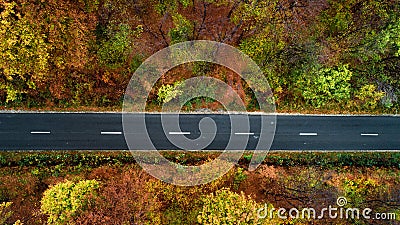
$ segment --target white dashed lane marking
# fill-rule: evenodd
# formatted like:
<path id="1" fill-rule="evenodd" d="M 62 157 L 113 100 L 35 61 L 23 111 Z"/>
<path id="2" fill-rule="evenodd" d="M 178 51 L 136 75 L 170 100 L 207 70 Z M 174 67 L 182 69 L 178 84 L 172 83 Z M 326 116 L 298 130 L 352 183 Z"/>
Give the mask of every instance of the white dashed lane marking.
<path id="1" fill-rule="evenodd" d="M 236 132 L 235 135 L 254 135 L 254 133 L 248 133 L 240 132 Z"/>
<path id="2" fill-rule="evenodd" d="M 170 135 L 190 135 L 190 132 L 169 132 Z"/>
<path id="3" fill-rule="evenodd" d="M 32 131 L 29 133 L 34 134 L 51 134 L 51 132 L 49 131 Z"/>
<path id="4" fill-rule="evenodd" d="M 123 133 L 119 131 L 101 131 L 101 135 L 122 135 Z M 173 132 L 169 132 L 169 135 L 189 135 L 192 133 L 190 132 L 184 132 L 178 131 L 180 132 L 175 132 L 171 131 Z M 318 133 L 310 133 L 303 132 L 299 133 L 299 136 L 318 136 Z M 30 131 L 31 134 L 51 134 L 51 131 Z M 363 136 L 367 136 L 376 137 L 380 135 L 377 133 L 362 133 L 359 135 Z M 251 132 L 236 132 L 233 134 L 238 135 L 255 135 L 255 133 Z"/>
<path id="5" fill-rule="evenodd" d="M 316 136 L 319 134 L 315 133 L 299 133 L 300 136 Z"/>
<path id="6" fill-rule="evenodd" d="M 122 132 L 108 131 L 103 131 L 102 130 L 101 135 L 121 135 L 122 133 Z"/>
<path id="7" fill-rule="evenodd" d="M 379 134 L 375 133 L 361 133 L 361 136 L 379 136 Z"/>

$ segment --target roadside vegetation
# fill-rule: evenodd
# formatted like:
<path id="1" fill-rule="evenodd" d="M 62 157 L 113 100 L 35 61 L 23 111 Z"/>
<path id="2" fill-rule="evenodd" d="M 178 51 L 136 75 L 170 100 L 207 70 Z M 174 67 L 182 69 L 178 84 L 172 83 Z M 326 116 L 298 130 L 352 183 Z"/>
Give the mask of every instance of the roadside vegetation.
<path id="1" fill-rule="evenodd" d="M 239 164 L 222 177 L 208 184 L 191 187 L 181 187 L 168 184 L 151 177 L 136 164 L 130 152 L 52 152 L 30 153 L 2 152 L 0 156 L 0 216 L 2 224 L 165 224 L 395 224 L 399 222 L 400 214 L 400 153 L 270 153 L 258 170 L 250 172 L 246 168 L 251 158 L 251 154 L 244 155 Z M 279 218 L 275 212 L 273 217 L 259 218 L 256 211 L 263 207 L 288 209 L 295 207 L 299 209 L 313 207 L 317 211 L 329 206 L 337 207 L 337 197 L 345 197 L 348 202 L 343 208 L 371 208 L 376 212 L 396 214 L 397 220 L 331 219 L 326 215 L 324 219 L 302 218 Z M 165 157 L 178 163 L 186 165 L 198 165 L 216 157 L 217 153 L 162 152 Z"/>
<path id="2" fill-rule="evenodd" d="M 0 0 L 0 107 L 4 109 L 75 110 L 120 110 L 124 92 L 131 76 L 144 59 L 159 50 L 172 44 L 184 41 L 202 39 L 217 41 L 235 46 L 251 57 L 261 67 L 273 90 L 278 111 L 290 112 L 371 113 L 397 113 L 399 108 L 400 34 L 400 4 L 398 0 L 383 1 L 375 0 L 320 0 L 316 1 L 268 0 L 256 1 L 196 0 L 138 1 L 116 0 L 77 1 L 63 0 Z M 161 104 L 174 96 L 176 84 L 189 77 L 203 75 L 219 78 L 234 88 L 243 99 L 249 110 L 257 110 L 257 105 L 246 83 L 230 70 L 203 62 L 183 65 L 167 73 L 159 80 L 148 100 L 149 110 L 159 110 Z M 211 99 L 199 98 L 187 103 L 184 108 L 190 110 L 207 107 L 217 110 L 220 106 Z"/>

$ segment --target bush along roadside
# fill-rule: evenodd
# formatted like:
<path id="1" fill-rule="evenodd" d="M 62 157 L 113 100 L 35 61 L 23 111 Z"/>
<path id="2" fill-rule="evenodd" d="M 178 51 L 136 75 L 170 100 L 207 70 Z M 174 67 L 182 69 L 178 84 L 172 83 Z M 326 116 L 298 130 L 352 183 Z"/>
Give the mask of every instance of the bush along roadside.
<path id="1" fill-rule="evenodd" d="M 63 166 L 82 166 L 97 167 L 105 165 L 119 165 L 135 163 L 135 158 L 129 151 L 116 151 L 110 152 L 103 151 L 93 152 L 64 152 L 60 151 L 44 152 L 9 152 L 0 152 L 0 167 L 47 167 L 60 165 Z M 393 168 L 400 168 L 400 153 L 396 152 L 326 152 L 328 153 L 318 152 L 280 153 L 270 152 L 264 160 L 262 164 L 281 166 L 317 166 L 327 168 L 342 166 L 352 166 L 367 167 L 371 166 Z M 170 161 L 186 165 L 198 165 L 217 157 L 219 152 L 198 152 L 170 151 L 162 151 L 161 154 Z M 252 153 L 245 153 L 239 161 L 240 165 L 245 166 L 251 161 Z M 147 161 L 152 162 L 150 158 Z"/>

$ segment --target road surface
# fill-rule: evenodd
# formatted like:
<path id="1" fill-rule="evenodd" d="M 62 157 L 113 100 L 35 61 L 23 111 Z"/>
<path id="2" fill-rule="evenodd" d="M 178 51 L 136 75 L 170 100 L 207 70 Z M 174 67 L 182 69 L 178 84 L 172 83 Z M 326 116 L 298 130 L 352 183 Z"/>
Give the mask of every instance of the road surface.
<path id="1" fill-rule="evenodd" d="M 123 150 L 128 149 L 123 132 L 121 113 L 0 113 L 0 150 Z M 271 149 L 277 150 L 400 150 L 400 117 L 394 116 L 311 116 L 277 115 L 276 130 Z M 210 117 L 216 122 L 217 132 L 211 144 L 207 146 L 205 150 L 224 150 L 231 135 L 241 135 L 248 136 L 248 141 L 246 149 L 254 149 L 259 140 L 260 128 L 260 115 L 250 115 L 250 130 L 245 132 L 231 131 L 229 116 L 221 114 L 180 114 L 181 130 L 163 130 L 159 114 L 146 114 L 146 124 L 151 140 L 157 149 L 170 150 L 180 149 L 168 141 L 167 136 L 182 135 L 191 139 L 199 138 L 200 134 L 198 123 L 203 117 Z"/>

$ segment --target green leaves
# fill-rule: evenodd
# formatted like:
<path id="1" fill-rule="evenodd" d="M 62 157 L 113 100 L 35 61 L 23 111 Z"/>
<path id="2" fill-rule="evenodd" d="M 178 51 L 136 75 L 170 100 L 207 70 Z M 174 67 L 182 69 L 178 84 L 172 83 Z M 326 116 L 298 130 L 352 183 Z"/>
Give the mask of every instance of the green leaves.
<path id="1" fill-rule="evenodd" d="M 367 35 L 362 41 L 362 45 L 359 47 L 358 51 L 359 57 L 368 62 L 370 60 L 374 62 L 378 62 L 387 57 L 400 57 L 400 17 L 396 21 L 390 22 L 386 25 L 384 29 L 377 31 L 371 30 Z"/>
<path id="2" fill-rule="evenodd" d="M 392 23 L 388 24 L 387 29 L 383 30 L 381 35 L 380 36 L 380 46 L 382 50 L 384 50 L 386 46 L 392 54 L 397 57 L 399 57 L 400 55 L 400 17 L 397 17 Z"/>
<path id="3" fill-rule="evenodd" d="M 127 61 L 128 57 L 131 52 L 131 48 L 133 44 L 133 38 L 138 36 L 142 33 L 143 29 L 140 25 L 135 29 L 137 30 L 132 30 L 128 25 L 124 24 L 117 25 L 116 32 L 109 28 L 108 33 L 109 38 L 100 43 L 97 53 L 100 65 L 105 66 L 109 68 L 118 68 L 123 66 Z"/>
<path id="4" fill-rule="evenodd" d="M 181 85 L 182 82 L 178 82 L 180 81 L 176 82 L 172 85 L 169 84 L 163 85 L 159 88 L 158 93 L 158 97 L 157 99 L 160 104 L 162 103 L 166 103 L 170 101 L 178 95 L 182 93 L 182 91 L 177 89 L 177 86 Z"/>
<path id="5" fill-rule="evenodd" d="M 193 33 L 193 24 L 187 19 L 182 15 L 178 13 L 177 13 L 172 16 L 174 25 L 175 25 L 175 28 L 172 28 L 168 33 L 171 39 L 171 44 L 173 44 L 190 40 Z"/>
<path id="6" fill-rule="evenodd" d="M 352 25 L 352 21 L 353 19 L 351 11 L 351 7 L 354 6 L 355 2 L 354 0 L 350 1 L 334 0 L 330 0 L 332 1 L 329 1 L 330 6 L 327 10 L 322 13 L 322 21 L 326 24 L 328 29 L 327 28 L 328 35 L 335 35 L 340 34 L 349 30 L 350 26 Z"/>
<path id="7" fill-rule="evenodd" d="M 350 99 L 351 87 L 349 82 L 352 76 L 352 72 L 348 69 L 348 65 L 341 65 L 334 68 L 322 68 L 312 73 L 308 80 L 302 82 L 302 86 L 300 87 L 302 90 L 302 94 L 305 100 L 309 102 L 314 106 L 318 108 L 324 105 L 333 101 L 340 102 L 344 102 Z"/>

